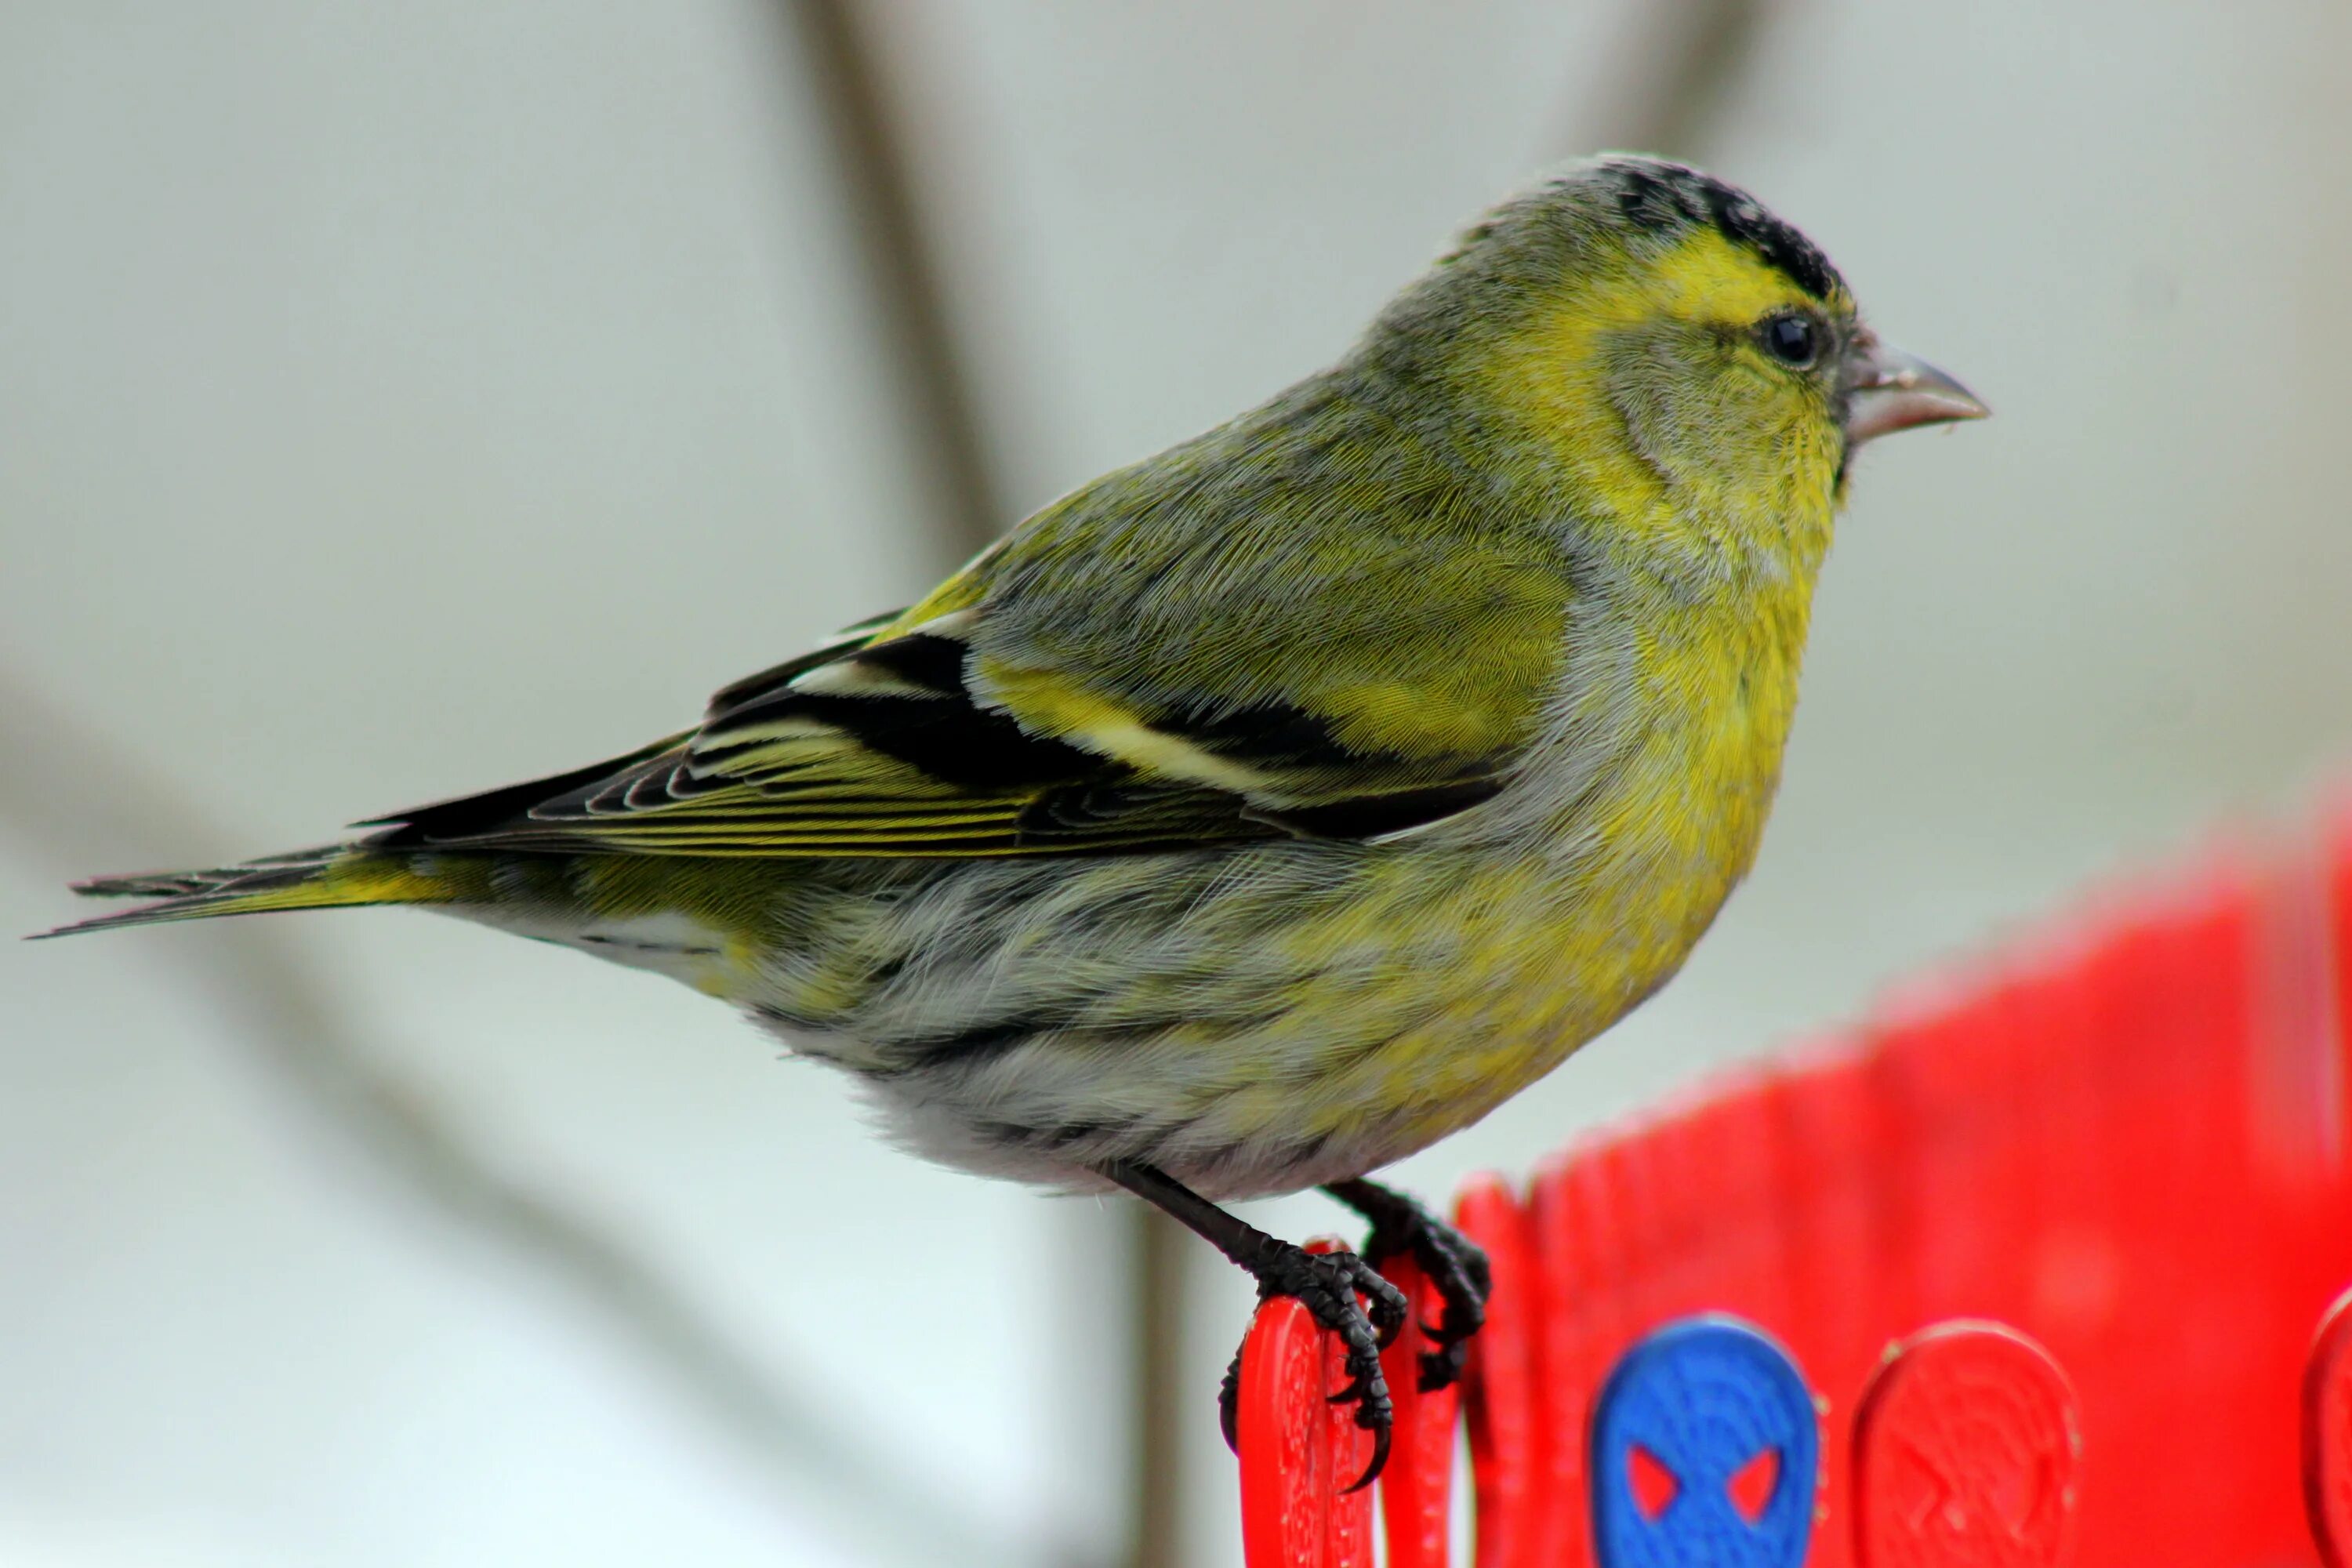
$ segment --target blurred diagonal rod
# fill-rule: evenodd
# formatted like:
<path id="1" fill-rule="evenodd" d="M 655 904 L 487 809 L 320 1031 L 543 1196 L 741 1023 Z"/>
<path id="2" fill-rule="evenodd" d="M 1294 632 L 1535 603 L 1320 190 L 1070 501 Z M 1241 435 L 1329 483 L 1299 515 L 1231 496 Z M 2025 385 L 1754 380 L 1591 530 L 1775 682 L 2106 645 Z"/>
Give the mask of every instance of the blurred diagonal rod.
<path id="1" fill-rule="evenodd" d="M 821 129 L 832 141 L 840 188 L 866 271 L 875 285 L 877 322 L 897 361 L 908 453 L 930 456 L 940 493 L 937 531 L 957 561 L 980 550 L 1013 520 L 990 460 L 971 379 L 946 310 L 933 247 L 914 195 L 908 153 L 877 66 L 871 11 L 862 20 L 854 0 L 777 0 L 782 21 L 799 54 L 795 76 L 810 84 Z M 1121 1205 L 1128 1234 L 1127 1318 L 1134 1341 L 1129 1380 L 1132 1429 L 1126 1562 L 1129 1568 L 1173 1568 L 1183 1489 L 1179 1392 L 1184 1366 L 1181 1319 L 1184 1273 L 1192 1244 L 1173 1224 L 1139 1203 Z"/>
<path id="2" fill-rule="evenodd" d="M 958 562 L 990 543 L 1011 521 L 978 415 L 973 384 L 950 326 L 932 247 L 913 194 L 909 165 L 865 33 L 851 0 L 782 0 L 779 6 L 803 62 L 802 75 L 817 97 L 817 126 L 833 142 L 844 212 L 851 223 L 863 272 L 875 291 L 876 319 L 895 363 L 896 386 L 908 422 L 907 447 L 931 465 L 941 532 Z"/>
<path id="3" fill-rule="evenodd" d="M 1777 5 L 1770 0 L 1673 0 L 1628 7 L 1629 15 L 1639 17 L 1639 31 L 1618 54 L 1623 68 L 1609 76 L 1597 104 L 1573 117 L 1565 152 L 1580 153 L 1606 149 L 1648 152 L 1690 161 L 1705 155 L 1724 108 L 1750 68 Z"/>
<path id="4" fill-rule="evenodd" d="M 956 1542 L 956 1561 L 1004 1567 L 1058 1560 L 1044 1543 L 1013 1542 L 932 1489 L 906 1465 L 873 1450 L 828 1416 L 820 1400 L 782 1387 L 774 1371 L 707 1317 L 659 1268 L 579 1209 L 509 1172 L 465 1135 L 420 1088 L 403 1079 L 353 1033 L 329 986 L 276 924 L 263 918 L 215 934 L 196 971 L 239 1040 L 252 1049 L 273 1077 L 433 1211 L 488 1245 L 523 1260 L 598 1315 L 751 1456 L 794 1517 L 816 1520 L 865 1560 L 933 1563 L 941 1541 Z M 14 829 L 26 848 L 74 872 L 106 864 L 163 862 L 226 838 L 164 781 L 69 712 L 0 679 L 0 825 Z M 128 961 L 189 954 L 185 942 L 171 941 L 121 943 Z"/>

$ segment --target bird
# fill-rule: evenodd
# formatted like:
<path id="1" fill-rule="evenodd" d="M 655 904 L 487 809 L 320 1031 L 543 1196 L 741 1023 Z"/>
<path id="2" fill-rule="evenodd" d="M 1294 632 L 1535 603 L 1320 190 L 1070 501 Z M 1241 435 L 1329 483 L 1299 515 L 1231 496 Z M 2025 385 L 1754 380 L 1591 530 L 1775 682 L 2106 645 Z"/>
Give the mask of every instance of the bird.
<path id="1" fill-rule="evenodd" d="M 1417 1378 L 1433 1389 L 1459 1377 L 1492 1280 L 1469 1238 L 1371 1173 L 1475 1122 L 1626 1015 L 1674 976 L 1753 861 L 1782 769 L 1815 586 L 1860 447 L 1884 434 L 1988 413 L 1958 380 L 1881 341 L 1823 251 L 1743 190 L 1683 163 L 1612 153 L 1562 166 L 1494 206 L 1386 305 L 1339 360 L 1221 426 L 1084 485 L 1026 518 L 925 596 L 716 692 L 698 722 L 621 757 L 360 823 L 340 842 L 212 870 L 97 878 L 77 892 L 147 901 L 41 935 L 330 906 L 412 905 L 667 975 L 737 1006 L 802 1055 L 850 1075 L 895 1142 L 950 1167 L 1073 1193 L 1129 1192 L 1165 1211 L 1342 1340 L 1352 1419 L 1376 1438 L 1364 1485 L 1385 1458 L 1394 1404 L 1379 1359 L 1408 1310 L 1378 1265 L 1402 1253 L 1421 1264 L 1442 1300 Z M 1228 1201 L 1320 1188 L 1370 1222 L 1362 1251 L 1311 1254 L 1232 1215 Z M 1220 1395 L 1231 1439 L 1234 1375 Z"/>

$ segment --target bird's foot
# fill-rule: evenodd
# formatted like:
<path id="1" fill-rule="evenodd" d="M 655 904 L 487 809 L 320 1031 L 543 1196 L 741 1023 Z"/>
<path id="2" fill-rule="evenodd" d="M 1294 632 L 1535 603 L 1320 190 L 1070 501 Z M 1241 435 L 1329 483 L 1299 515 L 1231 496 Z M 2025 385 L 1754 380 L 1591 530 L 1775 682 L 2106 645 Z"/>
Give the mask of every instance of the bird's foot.
<path id="1" fill-rule="evenodd" d="M 1261 1302 L 1285 1297 L 1299 1300 L 1321 1328 L 1339 1335 L 1345 1347 L 1348 1384 L 1328 1396 L 1332 1404 L 1353 1404 L 1355 1426 L 1374 1434 L 1373 1452 L 1365 1470 L 1349 1489 L 1356 1490 L 1370 1484 L 1386 1464 L 1395 1412 L 1379 1352 L 1401 1331 L 1410 1309 L 1402 1292 L 1360 1256 L 1344 1251 L 1318 1254 L 1272 1238 L 1264 1258 L 1252 1266 Z M 1237 1414 L 1241 1358 L 1238 1351 L 1219 1390 L 1221 1423 L 1228 1444 L 1238 1450 Z"/>
<path id="2" fill-rule="evenodd" d="M 1438 1323 L 1422 1325 L 1432 1347 L 1422 1358 L 1419 1383 L 1423 1392 L 1433 1392 L 1454 1384 L 1462 1375 L 1468 1342 L 1483 1324 L 1491 1286 L 1491 1271 L 1486 1254 L 1463 1233 L 1407 1195 L 1370 1181 L 1357 1179 L 1332 1184 L 1325 1190 L 1371 1222 L 1363 1255 L 1374 1262 L 1400 1255 L 1410 1257 L 1436 1288 L 1444 1307 Z"/>

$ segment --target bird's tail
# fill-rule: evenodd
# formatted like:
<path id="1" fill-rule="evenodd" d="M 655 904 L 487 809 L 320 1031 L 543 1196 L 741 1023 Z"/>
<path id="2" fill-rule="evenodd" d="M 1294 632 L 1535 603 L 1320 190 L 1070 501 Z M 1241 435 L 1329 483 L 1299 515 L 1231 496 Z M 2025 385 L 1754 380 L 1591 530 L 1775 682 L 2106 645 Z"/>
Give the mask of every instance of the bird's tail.
<path id="1" fill-rule="evenodd" d="M 267 911 L 389 904 L 443 903 L 460 896 L 450 879 L 435 874 L 425 857 L 379 851 L 364 843 L 344 844 L 263 858 L 216 869 L 99 878 L 73 884 L 73 891 L 89 897 L 149 899 L 155 901 L 38 933 L 49 937 L 112 928 Z"/>

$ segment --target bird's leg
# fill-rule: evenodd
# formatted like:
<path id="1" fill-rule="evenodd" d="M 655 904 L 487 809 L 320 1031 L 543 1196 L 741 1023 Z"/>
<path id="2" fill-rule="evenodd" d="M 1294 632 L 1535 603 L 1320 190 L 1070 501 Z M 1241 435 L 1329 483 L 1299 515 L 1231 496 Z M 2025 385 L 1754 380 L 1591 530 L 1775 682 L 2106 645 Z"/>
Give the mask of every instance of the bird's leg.
<path id="1" fill-rule="evenodd" d="M 1371 1222 L 1363 1252 L 1374 1264 L 1396 1255 L 1410 1256 L 1437 1289 L 1444 1306 L 1439 1323 L 1423 1326 L 1433 1348 L 1423 1356 L 1420 1376 L 1421 1390 L 1430 1392 L 1448 1386 L 1461 1376 L 1468 1342 L 1483 1325 L 1492 1274 L 1485 1253 L 1465 1236 L 1407 1195 L 1365 1179 L 1354 1178 L 1328 1184 L 1323 1191 Z"/>
<path id="2" fill-rule="evenodd" d="M 1375 1435 L 1371 1460 L 1352 1490 L 1369 1485 L 1385 1465 L 1394 1411 L 1378 1352 L 1401 1330 L 1409 1309 L 1402 1294 L 1363 1258 L 1349 1252 L 1317 1255 L 1250 1226 L 1149 1164 L 1118 1161 L 1100 1167 L 1103 1175 L 1169 1214 L 1216 1247 L 1257 1281 L 1260 1301 L 1285 1297 L 1299 1300 L 1320 1326 L 1339 1335 L 1346 1348 L 1347 1385 L 1330 1396 L 1333 1403 L 1354 1404 L 1356 1425 Z M 1238 1352 L 1220 1391 L 1221 1421 L 1229 1445 L 1237 1443 Z"/>

